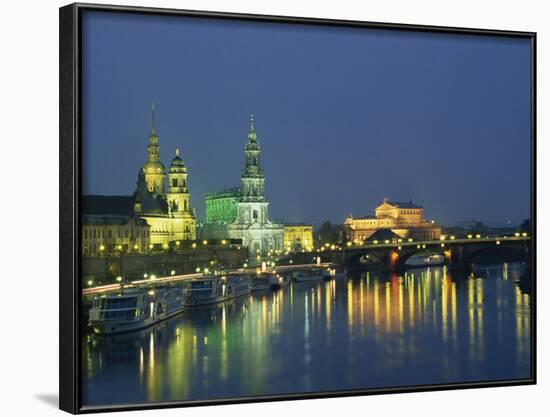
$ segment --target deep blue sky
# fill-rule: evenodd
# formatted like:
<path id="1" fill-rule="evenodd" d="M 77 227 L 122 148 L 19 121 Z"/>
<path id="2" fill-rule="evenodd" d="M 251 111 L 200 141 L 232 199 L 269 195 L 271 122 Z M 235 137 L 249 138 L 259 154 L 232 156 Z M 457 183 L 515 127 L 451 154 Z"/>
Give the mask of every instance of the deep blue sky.
<path id="1" fill-rule="evenodd" d="M 423 204 L 426 216 L 445 224 L 474 219 L 495 223 L 518 222 L 530 215 L 530 45 L 528 40 L 503 38 L 245 22 L 93 12 L 86 12 L 83 21 L 83 131 L 84 193 L 105 194 L 132 194 L 140 165 L 145 161 L 150 124 L 150 104 L 155 101 L 162 160 L 167 167 L 177 147 L 188 167 L 192 203 L 202 218 L 205 193 L 239 184 L 249 113 L 254 112 L 261 145 L 271 217 L 317 224 L 327 219 L 340 223 L 349 212 L 357 216 L 371 214 L 383 197 Z"/>

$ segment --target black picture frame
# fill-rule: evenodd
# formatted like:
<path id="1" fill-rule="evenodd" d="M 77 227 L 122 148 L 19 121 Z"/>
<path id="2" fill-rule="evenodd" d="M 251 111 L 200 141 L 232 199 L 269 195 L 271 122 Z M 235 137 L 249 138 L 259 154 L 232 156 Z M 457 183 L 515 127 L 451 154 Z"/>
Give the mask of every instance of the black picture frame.
<path id="1" fill-rule="evenodd" d="M 536 32 L 527 32 L 371 22 L 214 12 L 138 7 L 86 4 L 77 3 L 61 7 L 59 12 L 60 28 L 60 117 L 59 121 L 60 137 L 60 193 L 59 324 L 60 328 L 59 349 L 59 409 L 75 414 L 82 413 L 147 409 L 287 400 L 412 392 L 536 384 L 536 230 Z M 87 10 L 151 15 L 174 16 L 261 22 L 277 22 L 307 25 L 365 28 L 374 29 L 506 37 L 529 39 L 531 43 L 531 217 L 532 221 L 531 264 L 533 279 L 531 334 L 531 378 L 518 380 L 435 385 L 420 385 L 415 387 L 352 390 L 312 393 L 304 393 L 196 401 L 179 401 L 101 406 L 83 406 L 81 397 L 80 322 L 80 300 L 81 286 L 79 277 L 80 265 L 80 212 L 82 176 L 81 172 L 82 150 L 81 121 L 82 101 L 81 68 L 82 64 L 81 45 L 82 38 L 81 25 L 82 12 Z"/>

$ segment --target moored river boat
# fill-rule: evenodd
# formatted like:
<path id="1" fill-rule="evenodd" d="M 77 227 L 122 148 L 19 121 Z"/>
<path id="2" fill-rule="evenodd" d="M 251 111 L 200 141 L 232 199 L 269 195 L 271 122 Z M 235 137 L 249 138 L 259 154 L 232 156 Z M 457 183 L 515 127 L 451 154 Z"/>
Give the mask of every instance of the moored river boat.
<path id="1" fill-rule="evenodd" d="M 225 276 L 207 275 L 207 276 L 191 279 L 184 284 L 184 292 L 186 296 L 186 304 L 189 306 L 195 306 L 212 304 L 249 294 L 250 290 L 249 283 L 247 277 L 242 275 L 229 275 Z"/>
<path id="2" fill-rule="evenodd" d="M 112 334 L 139 330 L 145 328 L 182 312 L 185 306 L 185 298 L 181 285 L 171 287 L 158 287 L 154 289 L 149 289 L 132 288 L 123 290 L 119 293 L 99 296 L 94 299 L 89 314 L 89 325 L 95 334 Z"/>

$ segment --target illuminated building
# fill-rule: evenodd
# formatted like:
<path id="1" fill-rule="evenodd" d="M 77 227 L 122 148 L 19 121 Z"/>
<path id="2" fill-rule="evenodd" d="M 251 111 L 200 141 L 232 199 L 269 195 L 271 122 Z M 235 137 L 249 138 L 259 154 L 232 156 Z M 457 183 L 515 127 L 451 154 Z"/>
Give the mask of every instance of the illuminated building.
<path id="1" fill-rule="evenodd" d="M 416 240 L 428 240 L 439 239 L 441 232 L 441 228 L 432 221 L 428 221 L 423 218 L 423 207 L 417 205 L 412 202 L 392 202 L 384 197 L 383 203 L 375 209 L 375 216 L 367 216 L 354 219 L 351 215 L 345 219 L 344 226 L 344 233 L 348 241 L 362 242 L 370 238 L 373 234 L 379 230 L 385 229 L 389 230 L 401 238 L 412 238 Z"/>
<path id="2" fill-rule="evenodd" d="M 160 150 L 159 139 L 157 135 L 153 107 L 152 116 L 152 130 L 147 148 L 148 157 L 146 162 L 139 171 L 137 185 L 134 195 L 134 211 L 136 215 L 146 220 L 151 228 L 151 235 L 150 240 L 152 245 L 166 245 L 174 241 L 196 239 L 196 216 L 189 203 L 190 198 L 187 180 L 187 169 L 177 149 L 166 175 L 164 166 L 160 160 Z"/>
<path id="3" fill-rule="evenodd" d="M 241 186 L 237 188 L 227 189 L 220 192 L 207 194 L 205 198 L 205 221 L 200 227 L 199 232 L 202 239 L 240 239 L 251 255 L 264 255 L 271 251 L 283 250 L 283 243 L 284 225 L 270 222 L 268 214 L 269 203 L 265 196 L 265 176 L 260 164 L 260 144 L 255 130 L 253 115 L 251 115 L 250 126 L 245 147 L 245 167 L 241 176 Z"/>
<path id="4" fill-rule="evenodd" d="M 118 217 L 118 222 L 124 222 L 123 218 L 127 218 L 128 224 L 132 223 L 139 224 L 143 222 L 148 225 L 147 234 L 148 241 L 146 245 L 138 244 L 139 251 L 150 249 L 166 249 L 172 242 L 184 240 L 196 240 L 196 218 L 194 210 L 190 206 L 190 197 L 187 180 L 188 175 L 187 170 L 178 150 L 171 162 L 167 173 L 163 164 L 160 159 L 160 151 L 159 138 L 156 133 L 155 114 L 153 106 L 152 111 L 152 130 L 148 140 L 147 153 L 147 160 L 139 170 L 136 189 L 131 196 L 83 196 L 82 211 L 90 219 L 94 218 L 95 226 L 104 221 L 103 228 L 111 225 L 113 218 Z M 112 243 L 103 237 L 93 243 L 102 245 L 106 247 Z M 125 241 L 124 245 L 131 251 L 136 245 Z M 87 254 L 98 254 L 88 246 Z"/>
<path id="5" fill-rule="evenodd" d="M 82 255 L 89 256 L 120 252 L 131 252 L 140 253 L 148 249 L 149 241 L 149 226 L 145 220 L 135 217 L 116 215 L 84 215 L 82 218 Z"/>
<path id="6" fill-rule="evenodd" d="M 284 249 L 287 251 L 301 250 L 302 249 L 309 250 L 313 250 L 313 229 L 312 225 L 304 224 L 285 224 L 284 229 Z"/>

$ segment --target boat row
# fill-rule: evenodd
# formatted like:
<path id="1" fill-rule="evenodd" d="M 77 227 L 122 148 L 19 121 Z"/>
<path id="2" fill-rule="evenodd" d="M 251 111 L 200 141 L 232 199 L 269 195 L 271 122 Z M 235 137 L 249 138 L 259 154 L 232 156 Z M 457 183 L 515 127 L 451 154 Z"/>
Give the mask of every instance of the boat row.
<path id="1" fill-rule="evenodd" d="M 214 304 L 240 297 L 254 292 L 274 290 L 287 286 L 293 279 L 297 282 L 305 282 L 337 278 L 344 274 L 335 268 L 310 268 L 283 275 L 271 272 L 259 272 L 255 274 L 238 273 L 223 275 L 206 275 L 190 279 L 178 284 L 159 286 L 152 288 L 140 288 L 134 287 L 126 288 L 115 294 L 108 294 L 95 297 L 89 313 L 89 327 L 97 334 L 113 334 L 143 329 L 182 312 L 187 307 L 194 307 Z"/>

